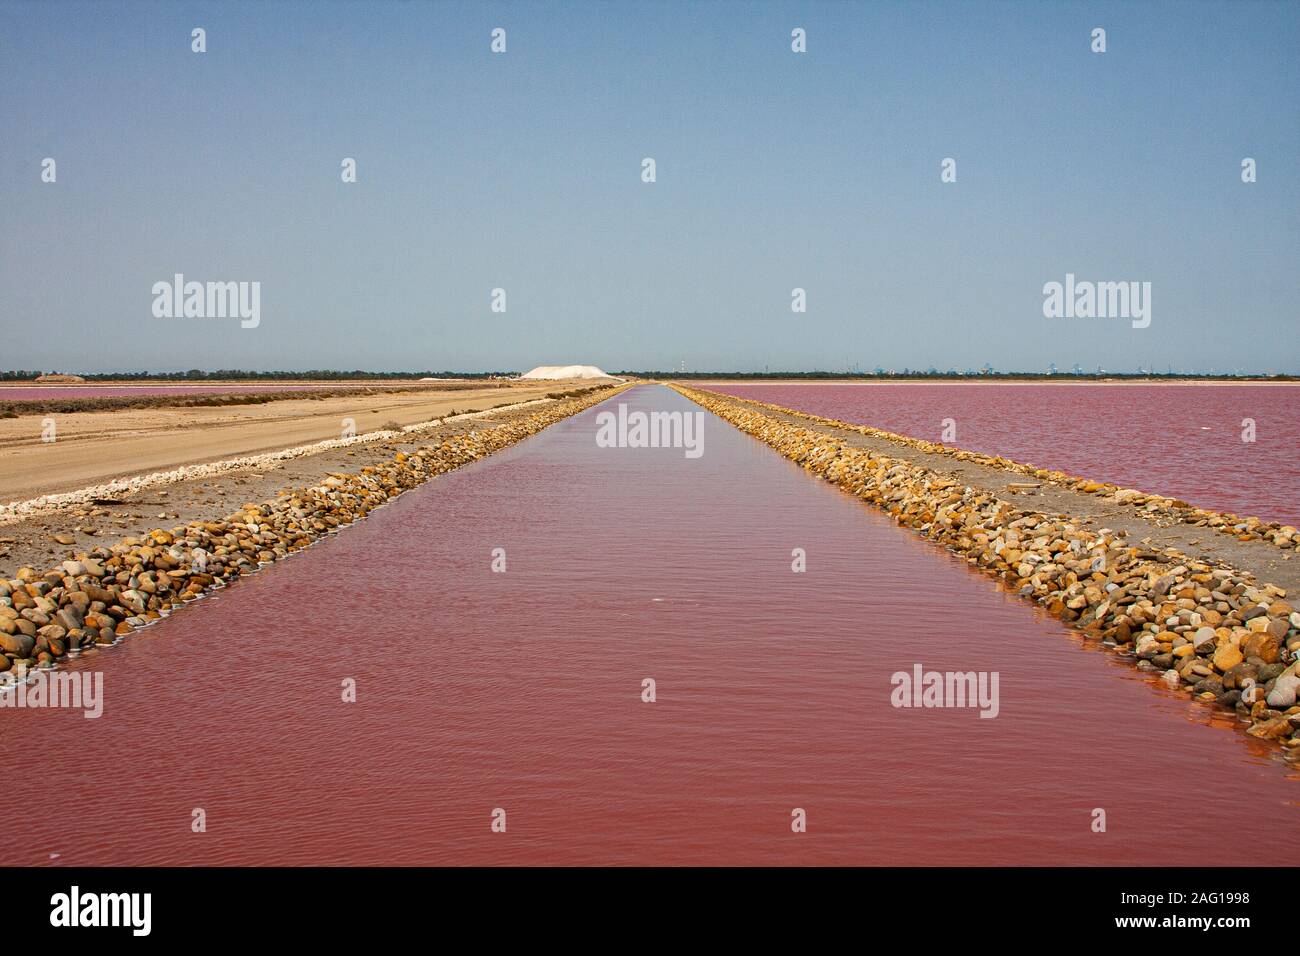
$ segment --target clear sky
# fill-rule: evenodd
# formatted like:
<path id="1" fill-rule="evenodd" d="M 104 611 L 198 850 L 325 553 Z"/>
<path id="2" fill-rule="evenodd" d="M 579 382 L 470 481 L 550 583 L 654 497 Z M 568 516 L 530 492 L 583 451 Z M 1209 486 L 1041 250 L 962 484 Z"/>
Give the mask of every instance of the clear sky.
<path id="1" fill-rule="evenodd" d="M 0 3 L 0 367 L 71 371 L 326 368 L 499 370 L 581 362 L 616 369 L 760 370 L 993 365 L 1001 369 L 1161 367 L 1300 372 L 1300 3 L 522 3 Z M 152 286 L 180 272 L 188 279 L 261 282 L 261 322 L 154 317 Z M 1151 321 L 1043 317 L 1043 286 L 1070 273 L 1082 280 L 1151 282 Z M 207 30 L 207 53 L 191 53 L 192 28 Z M 489 51 L 492 28 L 507 30 L 506 53 Z M 341 182 L 342 158 L 356 158 L 358 182 Z M 808 312 L 791 312 L 792 288 L 806 288 Z M 790 51 L 793 28 L 807 30 L 807 54 Z M 1256 159 L 1258 182 L 1241 182 L 1242 158 Z M 957 182 L 940 182 L 943 158 L 957 160 Z M 1091 52 L 1092 28 L 1106 28 L 1106 53 Z M 657 182 L 641 182 L 642 158 L 656 159 Z M 506 313 L 491 312 L 491 289 L 506 289 Z M 41 182 L 43 158 L 56 159 L 57 182 Z"/>

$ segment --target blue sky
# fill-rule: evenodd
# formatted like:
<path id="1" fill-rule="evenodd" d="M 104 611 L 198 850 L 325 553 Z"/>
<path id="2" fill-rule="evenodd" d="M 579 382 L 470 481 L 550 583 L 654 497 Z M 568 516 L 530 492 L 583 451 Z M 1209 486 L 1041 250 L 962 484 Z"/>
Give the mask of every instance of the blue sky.
<path id="1" fill-rule="evenodd" d="M 314 3 L 2 3 L 0 21 L 0 368 L 87 370 L 218 368 L 524 369 L 537 364 L 595 363 L 609 368 L 772 369 L 1069 365 L 1300 371 L 1300 3 L 613 3 L 586 4 Z M 1123 319 L 1044 319 L 1042 286 L 1070 272 L 1084 280 L 1152 282 L 1152 325 L 1139 330 Z M 187 279 L 261 282 L 261 322 L 154 318 L 152 286 L 180 271 Z M 507 29 L 507 53 L 489 52 L 490 30 Z M 358 183 L 340 182 L 342 158 L 358 160 Z M 1242 157 L 1258 161 L 1258 183 L 1241 183 Z M 790 52 L 792 28 L 806 28 L 808 53 Z M 940 182 L 942 158 L 957 159 L 957 183 Z M 792 288 L 807 289 L 808 312 L 791 313 Z M 191 53 L 190 31 L 206 28 L 208 52 Z M 42 158 L 57 159 L 57 183 L 41 183 Z M 1107 53 L 1090 51 L 1090 31 L 1107 29 Z M 642 158 L 656 159 L 657 183 L 640 181 Z M 495 287 L 508 293 L 504 315 L 488 308 Z"/>

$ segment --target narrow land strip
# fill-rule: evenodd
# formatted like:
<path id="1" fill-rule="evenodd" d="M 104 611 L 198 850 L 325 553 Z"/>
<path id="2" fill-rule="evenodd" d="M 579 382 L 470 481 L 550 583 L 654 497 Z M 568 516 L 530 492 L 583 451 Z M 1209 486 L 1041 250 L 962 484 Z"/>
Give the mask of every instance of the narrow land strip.
<path id="1" fill-rule="evenodd" d="M 1155 549 L 1174 548 L 1187 555 L 1239 569 L 1294 593 L 1300 586 L 1300 560 L 1295 558 L 1293 535 L 1283 531 L 1285 548 L 1261 533 L 1223 534 L 1213 525 L 1191 523 L 1157 505 L 1150 507 L 1123 494 L 1119 499 L 1075 486 L 1117 488 L 1073 477 L 1068 481 L 1046 480 L 1020 472 L 1017 463 L 1001 458 L 970 453 L 935 443 L 811 415 L 765 403 L 704 390 L 686 389 L 766 415 L 774 420 L 814 430 L 847 447 L 870 451 L 956 478 L 976 488 L 1003 496 L 1024 508 L 1051 514 L 1069 515 L 1085 525 L 1111 529 Z M 1158 495 L 1143 496 L 1167 501 Z"/>
<path id="2" fill-rule="evenodd" d="M 1285 599 L 1288 589 L 1263 573 L 1274 567 L 1284 581 L 1295 582 L 1284 551 L 1276 566 L 1266 556 L 1278 550 L 1263 540 L 1239 541 L 1209 532 L 1197 558 L 1177 546 L 1188 526 L 1160 527 L 1123 514 L 1105 514 L 1105 502 L 1089 492 L 1008 483 L 1006 471 L 846 428 L 831 427 L 728 396 L 673 385 L 683 395 L 849 493 L 886 511 L 899 523 L 965 557 L 971 566 L 997 577 L 1003 585 L 1160 678 L 1168 687 L 1236 711 L 1253 736 L 1282 742 L 1290 754 L 1300 758 L 1300 712 L 1296 656 L 1300 649 L 1300 615 Z"/>
<path id="3" fill-rule="evenodd" d="M 778 405 L 706 390 L 705 394 L 758 410 L 779 420 L 812 426 L 855 442 L 860 438 L 870 439 L 859 446 L 881 449 L 909 461 L 923 457 L 949 469 L 955 466 L 937 463 L 939 457 L 968 465 L 981 466 L 1006 475 L 1020 475 L 1022 480 L 1008 485 L 1008 491 L 1025 493 L 1046 486 L 1074 493 L 1093 496 L 1107 503 L 1128 510 L 1112 509 L 1111 514 L 1132 514 L 1159 527 L 1181 524 L 1194 529 L 1205 529 L 1246 542 L 1265 542 L 1290 555 L 1300 544 L 1300 532 L 1293 526 L 1247 516 L 1198 508 L 1176 498 L 1041 468 L 1002 457 L 975 452 L 876 428 L 837 420 Z"/>
<path id="4" fill-rule="evenodd" d="M 0 581 L 0 671 L 20 675 L 37 666 L 52 666 L 67 655 L 91 644 L 111 644 L 134 629 L 156 621 L 171 610 L 266 564 L 281 559 L 366 516 L 372 509 L 431 478 L 491 454 L 613 395 L 623 387 L 596 389 L 577 398 L 558 400 L 495 424 L 453 422 L 452 430 L 408 452 L 387 453 L 354 473 L 331 473 L 307 487 L 283 487 L 271 500 L 249 501 L 220 519 L 195 517 L 167 528 L 154 527 L 141 537 L 125 537 L 120 543 L 72 552 L 72 556 L 44 572 L 32 567 L 20 568 L 12 579 Z"/>
<path id="5" fill-rule="evenodd" d="M 438 442 L 479 429 L 505 424 L 526 417 L 554 400 L 536 399 L 482 412 L 471 412 L 410 426 L 402 432 L 381 431 L 366 433 L 349 440 L 330 440 L 298 449 L 289 449 L 126 478 L 29 501 L 0 506 L 0 578 L 11 576 L 20 566 L 44 567 L 127 536 L 145 537 L 161 522 L 210 521 L 225 515 L 234 503 L 273 497 L 283 488 L 317 483 L 334 473 L 379 465 L 399 452 L 413 452 L 421 443 Z"/>
<path id="6" fill-rule="evenodd" d="M 241 456 L 253 455 L 338 437 L 351 425 L 356 434 L 374 431 L 390 423 L 405 426 L 441 418 L 455 411 L 479 411 L 498 406 L 545 398 L 549 394 L 587 387 L 592 383 L 546 381 L 463 389 L 346 395 L 323 399 L 291 399 L 270 404 L 232 407 L 147 408 L 108 412 L 86 412 L 52 415 L 54 441 L 43 441 L 45 426 L 39 417 L 0 420 L 0 502 L 18 501 L 99 484 L 118 478 Z"/>

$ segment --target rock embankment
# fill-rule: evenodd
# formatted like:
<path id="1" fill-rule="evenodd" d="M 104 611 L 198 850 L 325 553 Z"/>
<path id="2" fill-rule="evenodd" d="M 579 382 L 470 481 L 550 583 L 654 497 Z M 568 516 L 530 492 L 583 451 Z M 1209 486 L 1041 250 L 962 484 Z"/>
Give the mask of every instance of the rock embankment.
<path id="1" fill-rule="evenodd" d="M 953 447 L 872 427 L 845 422 L 774 404 L 691 389 L 696 393 L 741 402 L 748 406 L 762 408 L 813 423 L 886 441 L 918 451 L 994 468 L 1076 492 L 1095 496 L 1117 505 L 1131 507 L 1139 515 L 1158 524 L 1180 523 L 1193 527 L 1205 527 L 1234 537 L 1241 542 L 1265 541 L 1284 551 L 1300 550 L 1300 531 L 1296 527 L 1254 517 L 1197 508 L 1182 500 L 1085 478 L 1008 459 Z"/>
<path id="2" fill-rule="evenodd" d="M 282 491 L 276 499 L 248 504 L 220 521 L 196 521 L 83 553 L 45 572 L 23 567 L 12 580 L 0 580 L 0 680 L 11 682 L 36 666 L 52 666 L 65 656 L 94 645 L 111 645 L 133 631 L 265 564 L 279 560 L 365 516 L 376 507 L 431 478 L 492 454 L 615 394 L 627 386 L 619 386 L 548 404 L 531 414 L 495 426 L 448 437 L 438 445 L 426 445 L 355 473 L 333 473 L 316 485 Z"/>
<path id="3" fill-rule="evenodd" d="M 1291 757 L 1300 758 L 1297 654 L 1300 650 L 1300 614 L 1285 600 L 1286 590 L 1216 562 L 1193 559 L 1176 550 L 1130 543 L 1122 532 L 1088 529 L 1069 517 L 1026 510 L 930 468 L 848 445 L 830 435 L 777 419 L 728 397 L 673 385 L 683 395 L 849 493 L 886 511 L 899 523 L 967 558 L 967 562 L 1145 670 L 1195 699 L 1235 710 L 1253 736 L 1280 741 Z"/>

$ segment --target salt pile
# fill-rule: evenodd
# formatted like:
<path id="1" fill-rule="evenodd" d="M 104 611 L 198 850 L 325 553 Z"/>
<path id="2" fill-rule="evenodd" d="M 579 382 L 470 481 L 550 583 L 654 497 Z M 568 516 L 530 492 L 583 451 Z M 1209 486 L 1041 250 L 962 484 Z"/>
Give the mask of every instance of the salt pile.
<path id="1" fill-rule="evenodd" d="M 613 378 L 596 366 L 588 365 L 569 365 L 565 366 L 539 366 L 522 375 L 521 379 L 582 379 Z"/>

